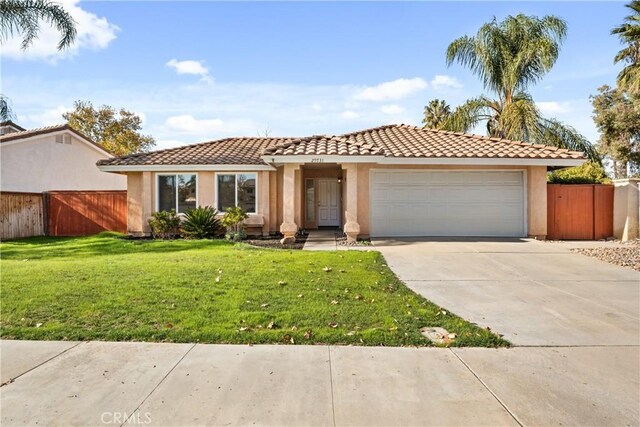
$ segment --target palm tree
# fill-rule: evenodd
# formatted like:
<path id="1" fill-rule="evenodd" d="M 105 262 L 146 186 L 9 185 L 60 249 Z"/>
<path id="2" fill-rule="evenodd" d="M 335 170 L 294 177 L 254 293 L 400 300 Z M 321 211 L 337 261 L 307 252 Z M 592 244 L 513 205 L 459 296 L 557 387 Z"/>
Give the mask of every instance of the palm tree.
<path id="1" fill-rule="evenodd" d="M 611 34 L 617 34 L 622 42 L 628 45 L 617 53 L 614 59 L 615 63 L 622 62 L 627 64 L 618 75 L 618 85 L 623 88 L 631 92 L 640 94 L 640 0 L 633 0 L 625 6 L 632 10 L 632 14 L 625 18 L 625 23 L 613 29 Z"/>
<path id="2" fill-rule="evenodd" d="M 19 33 L 22 37 L 22 49 L 28 48 L 38 36 L 41 20 L 54 26 L 61 34 L 61 38 L 58 44 L 58 50 L 67 49 L 74 41 L 77 34 L 75 22 L 69 13 L 63 9 L 61 5 L 44 0 L 0 0 L 0 41 L 4 41 L 11 36 Z"/>
<path id="3" fill-rule="evenodd" d="M 429 102 L 429 104 L 424 107 L 424 116 L 423 120 L 424 128 L 428 128 L 437 129 L 441 128 L 444 124 L 447 118 L 450 116 L 451 112 L 449 105 L 448 106 L 444 100 L 434 99 Z"/>
<path id="4" fill-rule="evenodd" d="M 13 119 L 14 115 L 8 98 L 2 94 L 0 94 L 0 121 L 2 122 L 7 121 Z"/>
<path id="5" fill-rule="evenodd" d="M 550 70 L 557 60 L 561 45 L 566 36 L 566 22 L 556 16 L 545 16 L 541 18 L 519 14 L 515 16 L 508 16 L 503 22 L 492 21 L 482 26 L 474 37 L 464 36 L 453 41 L 448 47 L 446 55 L 448 65 L 457 62 L 467 67 L 482 80 L 486 89 L 495 96 L 491 97 L 485 95 L 470 99 L 454 110 L 443 125 L 444 129 L 462 132 L 467 132 L 481 122 L 486 121 L 488 136 L 539 143 L 585 152 L 590 158 L 599 160 L 597 153 L 590 143 L 573 128 L 553 119 L 544 118 L 528 92 L 529 86 L 537 82 Z"/>
<path id="6" fill-rule="evenodd" d="M 44 0 L 0 0 L 0 42 L 4 42 L 11 36 L 17 33 L 22 35 L 21 49 L 27 49 L 37 37 L 39 29 L 39 22 L 43 21 L 52 25 L 59 30 L 62 36 L 57 47 L 59 51 L 68 48 L 75 40 L 77 33 L 74 19 L 60 5 Z M 13 112 L 8 98 L 0 93 L 0 119 L 4 121 L 13 117 Z"/>

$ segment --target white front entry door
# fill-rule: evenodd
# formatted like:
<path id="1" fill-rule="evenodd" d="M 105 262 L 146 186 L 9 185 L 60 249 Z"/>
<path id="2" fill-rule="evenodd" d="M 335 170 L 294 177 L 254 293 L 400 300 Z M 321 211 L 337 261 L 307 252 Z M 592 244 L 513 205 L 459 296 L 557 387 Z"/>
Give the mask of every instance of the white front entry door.
<path id="1" fill-rule="evenodd" d="M 337 179 L 318 179 L 318 226 L 340 226 L 340 199 L 339 184 Z"/>

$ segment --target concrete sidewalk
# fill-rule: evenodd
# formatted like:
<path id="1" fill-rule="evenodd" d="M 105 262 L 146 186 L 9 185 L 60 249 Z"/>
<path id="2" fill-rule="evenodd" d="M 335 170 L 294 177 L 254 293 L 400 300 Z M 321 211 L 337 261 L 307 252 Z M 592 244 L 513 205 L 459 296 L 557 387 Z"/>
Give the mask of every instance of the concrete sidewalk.
<path id="1" fill-rule="evenodd" d="M 171 426 L 214 425 L 591 425 L 638 425 L 640 418 L 638 409 L 640 352 L 638 346 L 600 347 L 535 347 L 504 349 L 463 348 L 459 349 L 312 346 L 257 346 L 93 342 L 41 342 L 0 340 L 2 383 L 13 380 L 0 388 L 2 426 L 27 425 L 146 425 Z"/>

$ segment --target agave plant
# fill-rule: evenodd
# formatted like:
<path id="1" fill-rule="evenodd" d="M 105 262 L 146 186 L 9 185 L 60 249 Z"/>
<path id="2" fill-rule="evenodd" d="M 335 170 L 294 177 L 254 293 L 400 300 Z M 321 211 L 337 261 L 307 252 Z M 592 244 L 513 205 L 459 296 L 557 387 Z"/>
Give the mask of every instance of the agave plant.
<path id="1" fill-rule="evenodd" d="M 188 210 L 185 214 L 181 227 L 182 234 L 185 238 L 194 239 L 202 239 L 213 238 L 220 234 L 222 227 L 220 221 L 217 217 L 217 210 L 209 206 L 204 207 L 199 207 Z"/>

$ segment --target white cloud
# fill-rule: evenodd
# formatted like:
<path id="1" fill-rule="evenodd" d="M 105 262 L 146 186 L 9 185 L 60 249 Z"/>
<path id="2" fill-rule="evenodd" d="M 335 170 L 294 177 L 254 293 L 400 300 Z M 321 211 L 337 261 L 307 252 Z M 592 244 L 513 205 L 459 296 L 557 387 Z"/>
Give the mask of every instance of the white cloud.
<path id="1" fill-rule="evenodd" d="M 424 89 L 428 86 L 427 82 L 421 78 L 415 78 L 409 79 L 401 78 L 396 80 L 382 83 L 375 86 L 366 87 L 355 94 L 354 99 L 365 101 L 376 101 L 393 100 L 402 98 Z"/>
<path id="2" fill-rule="evenodd" d="M 241 120 L 237 119 L 229 120 L 223 120 L 219 118 L 207 119 L 195 119 L 192 115 L 187 114 L 168 117 L 164 124 L 165 128 L 171 132 L 204 136 L 216 133 L 227 134 L 236 134 L 240 135 L 253 133 L 256 126 L 248 120 Z"/>
<path id="3" fill-rule="evenodd" d="M 171 148 L 186 145 L 185 141 L 174 139 L 164 139 L 162 140 L 156 140 L 156 144 L 153 149 L 155 150 Z"/>
<path id="4" fill-rule="evenodd" d="M 32 114 L 18 114 L 16 120 L 18 124 L 26 128 L 56 125 L 64 123 L 65 121 L 62 116 L 63 114 L 72 110 L 72 108 L 68 108 L 60 104 L 59 106 L 45 110 L 43 112 Z"/>
<path id="5" fill-rule="evenodd" d="M 38 38 L 25 50 L 20 49 L 22 39 L 18 33 L 4 43 L 2 47 L 2 56 L 14 59 L 43 59 L 53 62 L 57 60 L 71 57 L 77 54 L 82 49 L 100 50 L 106 48 L 116 37 L 119 27 L 111 23 L 104 17 L 100 17 L 83 9 L 78 4 L 80 0 L 57 0 L 76 22 L 77 36 L 73 45 L 68 49 L 61 51 L 57 51 L 57 45 L 60 39 L 60 34 L 56 29 L 45 23 L 41 25 Z"/>
<path id="6" fill-rule="evenodd" d="M 449 76 L 445 75 L 436 75 L 430 82 L 432 86 L 435 90 L 450 89 L 460 89 L 463 85 L 454 77 Z"/>
<path id="7" fill-rule="evenodd" d="M 172 59 L 166 63 L 167 66 L 174 69 L 178 74 L 199 75 L 203 81 L 212 82 L 213 80 L 211 76 L 209 75 L 209 71 L 207 67 L 205 67 L 201 61 L 189 60 L 179 61 L 175 59 Z"/>
<path id="8" fill-rule="evenodd" d="M 418 96 L 409 97 L 401 102 L 373 103 L 354 101 L 353 96 L 362 90 L 362 86 L 348 85 L 312 85 L 245 82 L 239 83 L 217 82 L 213 85 L 185 84 L 177 79 L 159 86 L 151 81 L 123 86 L 117 76 L 110 80 L 87 77 L 82 83 L 72 79 L 51 79 L 12 75 L 3 80 L 3 84 L 12 89 L 7 94 L 14 102 L 14 110 L 18 114 L 41 115 L 43 111 L 53 109 L 60 105 L 71 106 L 76 99 L 91 99 L 96 106 L 106 104 L 145 114 L 143 133 L 151 135 L 159 142 L 158 147 L 175 146 L 235 136 L 254 136 L 270 127 L 270 136 L 301 136 L 317 134 L 339 134 L 390 123 L 402 123 L 419 125 L 425 100 Z M 380 109 L 383 105 L 400 104 L 406 111 L 399 115 L 384 114 Z M 43 123 L 29 123 L 34 127 Z"/>
<path id="9" fill-rule="evenodd" d="M 554 115 L 559 114 L 563 114 L 571 112 L 572 110 L 571 106 L 569 102 L 563 102 L 549 101 L 547 102 L 536 102 L 536 105 L 540 111 L 544 114 Z"/>
<path id="10" fill-rule="evenodd" d="M 360 116 L 359 114 L 353 111 L 349 110 L 348 110 L 341 113 L 341 117 L 348 120 L 353 119 L 359 118 Z"/>
<path id="11" fill-rule="evenodd" d="M 379 110 L 385 114 L 393 115 L 396 115 L 400 114 L 404 112 L 404 108 L 403 108 L 398 105 L 393 104 L 391 105 L 383 105 Z"/>

